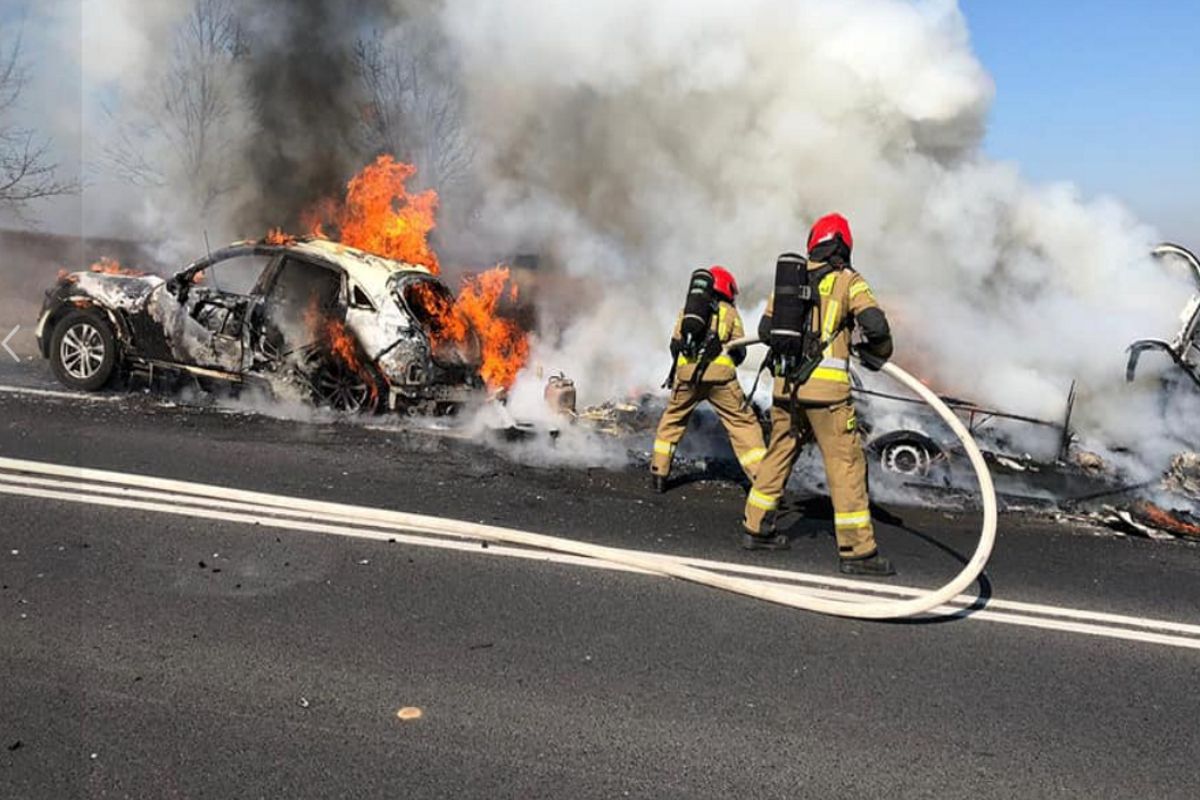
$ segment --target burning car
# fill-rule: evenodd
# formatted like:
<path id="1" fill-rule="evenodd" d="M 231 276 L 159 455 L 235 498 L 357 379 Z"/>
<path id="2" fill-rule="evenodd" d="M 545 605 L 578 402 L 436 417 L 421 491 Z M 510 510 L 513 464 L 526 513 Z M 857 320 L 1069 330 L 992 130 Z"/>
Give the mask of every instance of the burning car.
<path id="1" fill-rule="evenodd" d="M 290 385 L 315 404 L 353 413 L 385 409 L 415 413 L 448 413 L 482 394 L 480 342 L 474 331 L 461 319 L 446 320 L 454 301 L 452 292 L 426 267 L 389 259 L 325 239 L 270 236 L 263 240 L 236 243 L 196 260 L 168 279 L 125 270 L 111 262 L 100 262 L 89 271 L 65 274 L 48 293 L 35 331 L 40 348 L 60 382 L 76 390 L 97 391 L 121 374 L 190 376 L 207 385 L 215 382 L 236 387 L 260 383 L 273 392 Z"/>
<path id="2" fill-rule="evenodd" d="M 1181 328 L 1172 340 L 1150 339 L 1137 340 L 1128 348 L 1129 356 L 1126 369 L 1126 379 L 1130 382 L 1134 381 L 1139 360 L 1142 353 L 1149 350 L 1160 350 L 1166 352 L 1192 381 L 1200 388 L 1200 260 L 1191 252 L 1182 246 L 1166 243 L 1154 248 L 1153 255 L 1158 259 L 1181 259 L 1189 270 L 1197 288 L 1197 294 L 1193 295 L 1181 313 Z"/>

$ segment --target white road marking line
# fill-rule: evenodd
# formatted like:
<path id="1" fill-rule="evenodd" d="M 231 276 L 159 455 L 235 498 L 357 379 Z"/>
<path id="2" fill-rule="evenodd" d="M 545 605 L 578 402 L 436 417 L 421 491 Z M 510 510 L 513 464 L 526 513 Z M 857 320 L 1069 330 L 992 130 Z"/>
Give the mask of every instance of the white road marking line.
<path id="1" fill-rule="evenodd" d="M 347 522 L 392 530 L 418 531 L 427 535 L 464 538 L 476 542 L 478 538 L 431 529 L 412 523 L 399 523 L 373 518 L 371 514 L 392 513 L 385 510 L 330 503 L 314 503 L 318 507 L 327 507 L 334 511 L 307 512 L 294 509 L 297 498 L 173 481 L 188 491 L 138 490 L 115 482 L 121 473 L 107 473 L 107 482 L 80 481 L 66 482 L 62 479 L 35 478 L 18 473 L 9 476 L 0 471 L 0 481 L 23 482 L 35 485 L 65 486 L 79 492 L 90 491 L 128 496 L 164 499 L 202 499 L 212 507 L 251 510 L 269 514 L 284 514 L 305 519 L 320 519 Z M 803 583 L 844 588 L 877 595 L 909 597 L 921 595 L 925 590 L 915 587 L 888 585 L 818 574 L 790 571 L 735 563 L 665 555 L 640 550 L 644 554 L 704 569 L 773 579 L 777 582 Z M 990 598 L 987 603 L 988 608 L 1030 614 L 1200 635 L 1200 626 L 1154 620 L 1131 616 Z M 960 595 L 952 602 L 967 607 L 979 601 L 976 596 Z M 222 500 L 223 495 L 254 500 Z M 39 462 L 19 462 L 31 464 L 30 469 L 39 467 Z M 91 474 L 95 470 L 80 470 Z"/>
<path id="2" fill-rule="evenodd" d="M 239 513 L 216 511 L 197 504 L 205 499 L 159 492 L 163 498 L 175 501 L 169 504 L 130 499 L 129 496 L 99 496 L 79 492 L 78 485 L 62 482 L 72 491 L 59 491 L 15 485 L 0 486 L 0 493 L 20 495 L 126 509 L 166 513 L 289 530 L 299 530 L 375 540 L 392 540 L 406 544 L 551 562 L 628 572 L 643 572 L 635 568 L 578 556 L 497 545 L 484 549 L 475 541 L 458 541 L 336 525 L 308 522 L 261 514 L 280 514 L 282 509 L 254 507 L 246 504 L 240 507 L 260 513 Z M 993 600 L 986 609 L 970 612 L 969 618 L 1091 635 L 1196 649 L 1200 649 L 1200 640 L 1136 630 L 1034 617 L 991 610 Z M 1200 627 L 1162 621 L 1115 615 L 1097 615 L 1121 619 L 1121 624 L 1194 634 Z M 806 594 L 850 601 L 868 601 L 870 597 L 835 590 L 806 587 L 791 587 Z M 1082 615 L 1095 613 L 1047 606 L 1061 617 L 1066 613 Z M 961 614 L 964 608 L 944 605 L 936 611 L 946 614 Z M 726 562 L 708 562 L 726 567 L 744 567 Z"/>
<path id="3" fill-rule="evenodd" d="M 9 343 L 13 337 L 20 329 L 20 325 L 16 325 L 0 342 L 0 346 L 11 356 L 16 363 L 20 363 L 21 359 L 17 353 L 10 347 Z"/>
<path id="4" fill-rule="evenodd" d="M 87 402 L 118 402 L 124 398 L 120 395 L 104 394 L 93 394 L 61 390 L 52 390 L 18 386 L 0 385 L 0 394 L 13 394 L 79 400 Z"/>

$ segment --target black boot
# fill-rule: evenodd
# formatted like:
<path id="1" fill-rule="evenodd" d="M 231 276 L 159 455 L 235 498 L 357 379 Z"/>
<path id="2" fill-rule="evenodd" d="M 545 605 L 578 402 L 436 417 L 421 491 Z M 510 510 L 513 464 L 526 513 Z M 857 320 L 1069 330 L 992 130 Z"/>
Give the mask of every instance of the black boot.
<path id="1" fill-rule="evenodd" d="M 743 530 L 742 539 L 742 547 L 747 550 L 790 550 L 790 543 L 786 535 L 778 533 L 763 535 L 757 535 Z"/>
<path id="2" fill-rule="evenodd" d="M 666 493 L 666 476 L 654 475 L 652 477 L 654 493 L 661 494 Z"/>
<path id="3" fill-rule="evenodd" d="M 840 558 L 839 571 L 844 574 L 874 576 L 882 577 L 895 575 L 896 571 L 890 560 L 882 556 L 876 551 L 867 556 L 850 558 Z"/>

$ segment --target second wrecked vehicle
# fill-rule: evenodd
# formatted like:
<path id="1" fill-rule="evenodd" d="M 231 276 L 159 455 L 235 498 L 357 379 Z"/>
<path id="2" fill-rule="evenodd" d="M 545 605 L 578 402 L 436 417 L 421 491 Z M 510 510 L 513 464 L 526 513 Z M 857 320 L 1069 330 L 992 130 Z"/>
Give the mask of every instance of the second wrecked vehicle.
<path id="1" fill-rule="evenodd" d="M 1167 353 L 1194 384 L 1200 388 L 1200 259 L 1181 245 L 1166 243 L 1158 246 L 1151 253 L 1160 260 L 1175 259 L 1182 261 L 1188 269 L 1196 287 L 1196 292 L 1185 306 L 1180 317 L 1181 327 L 1171 341 L 1159 339 L 1143 339 L 1135 341 L 1128 349 L 1129 355 L 1126 370 L 1126 379 L 1131 382 L 1135 379 L 1138 363 L 1142 353 L 1151 350 L 1158 350 Z"/>
<path id="2" fill-rule="evenodd" d="M 322 239 L 239 242 L 196 260 L 167 280 L 100 264 L 91 271 L 65 274 L 47 294 L 35 334 L 59 381 L 71 388 L 92 391 L 103 387 L 119 374 L 177 374 L 238 387 L 248 384 L 264 385 L 275 393 L 290 386 L 315 404 L 353 413 L 385 409 L 415 413 L 448 413 L 482 394 L 480 345 L 474 332 L 459 325 L 454 337 L 444 335 L 445 321 L 439 317 L 454 303 L 450 290 L 424 267 L 394 261 Z"/>

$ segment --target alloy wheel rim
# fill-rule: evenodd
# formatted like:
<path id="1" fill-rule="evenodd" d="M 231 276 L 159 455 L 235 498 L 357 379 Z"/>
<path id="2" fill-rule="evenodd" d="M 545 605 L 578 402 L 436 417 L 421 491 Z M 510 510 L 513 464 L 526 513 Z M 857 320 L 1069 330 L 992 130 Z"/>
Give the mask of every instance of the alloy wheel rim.
<path id="1" fill-rule="evenodd" d="M 371 396 L 370 388 L 365 380 L 349 371 L 341 368 L 326 368 L 321 371 L 317 381 L 317 389 L 322 402 L 338 411 L 355 412 L 363 410 L 367 405 Z"/>
<path id="2" fill-rule="evenodd" d="M 60 358 L 66 372 L 72 377 L 79 380 L 89 380 L 99 372 L 103 364 L 106 353 L 105 345 L 102 335 L 96 326 L 88 322 L 81 322 L 70 327 L 64 335 L 60 347 Z"/>

